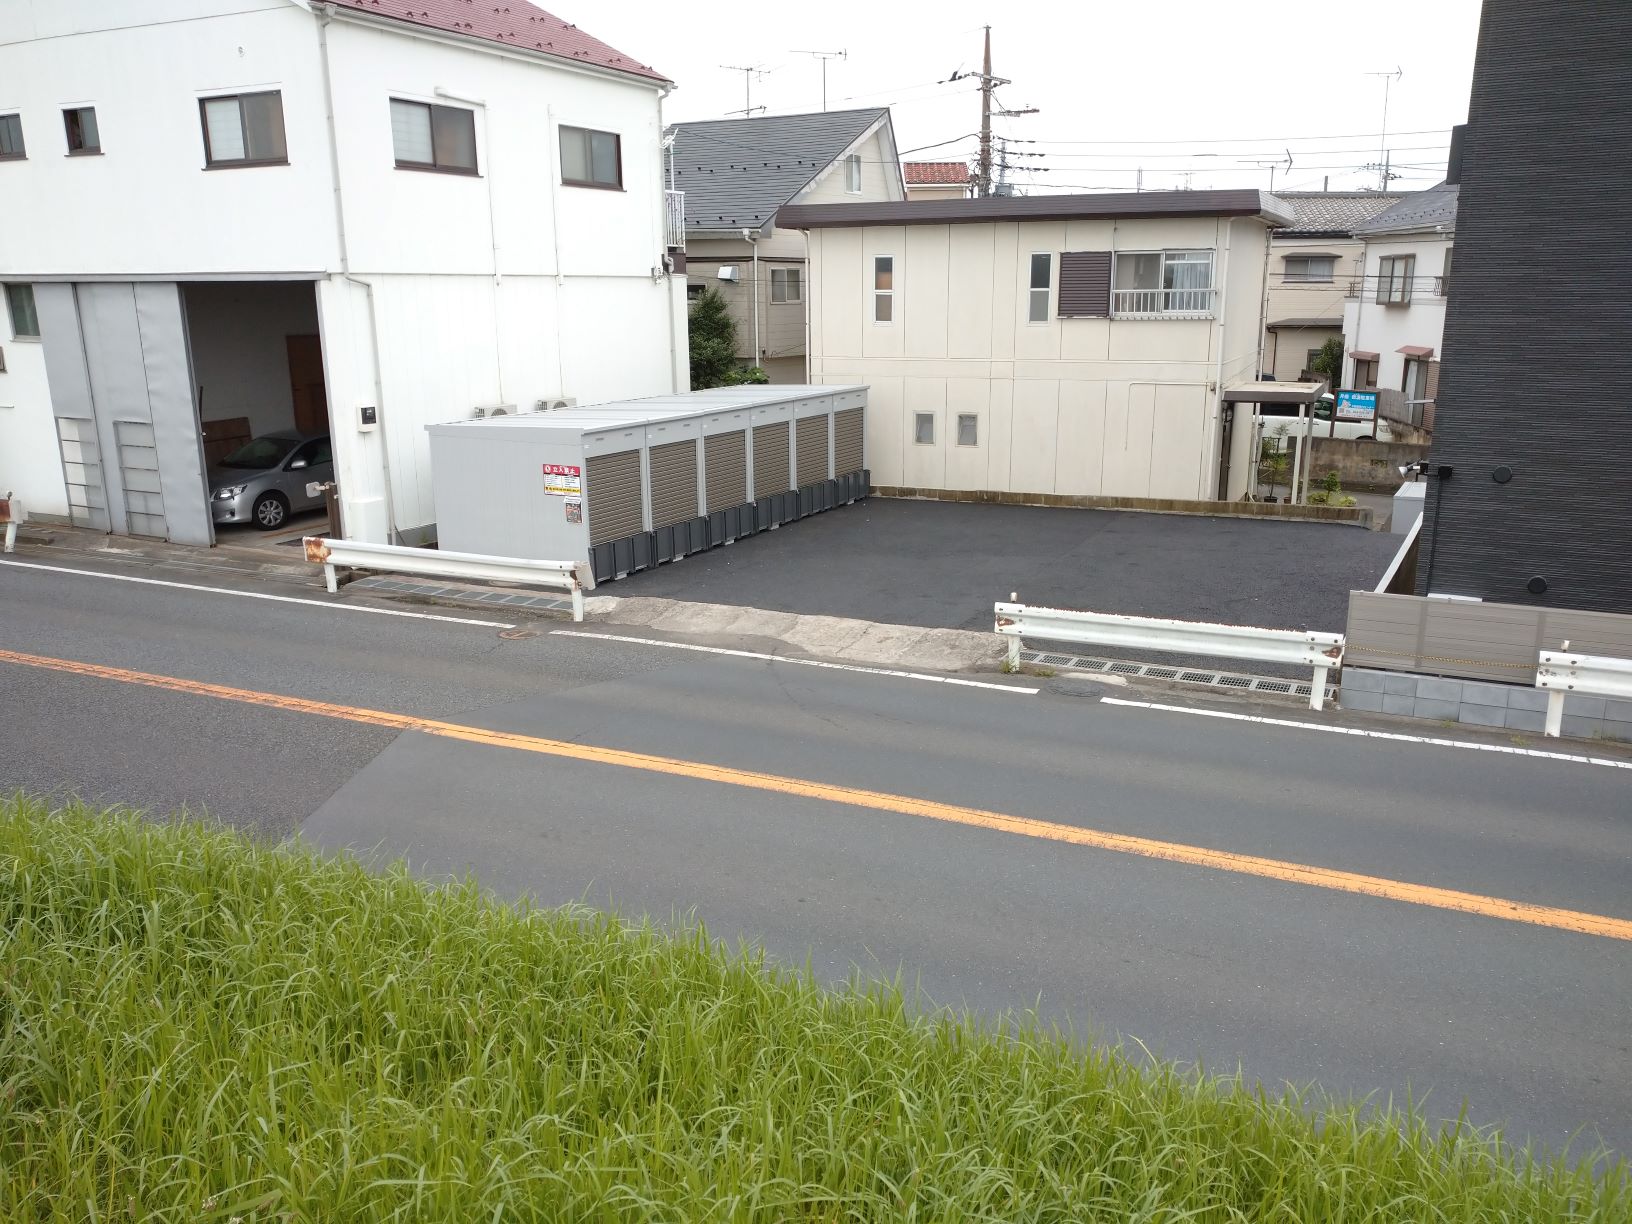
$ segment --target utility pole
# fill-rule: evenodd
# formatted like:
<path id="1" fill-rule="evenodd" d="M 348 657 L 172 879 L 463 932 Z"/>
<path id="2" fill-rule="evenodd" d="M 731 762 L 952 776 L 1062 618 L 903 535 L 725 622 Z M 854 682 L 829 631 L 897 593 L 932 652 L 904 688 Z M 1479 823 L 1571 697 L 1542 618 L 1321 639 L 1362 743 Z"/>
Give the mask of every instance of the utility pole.
<path id="1" fill-rule="evenodd" d="M 739 112 L 726 112 L 730 114 L 742 113 L 745 117 L 751 117 L 755 111 L 765 111 L 765 106 L 753 107 L 751 100 L 751 86 L 753 75 L 762 71 L 762 66 L 740 66 L 720 65 L 725 70 L 743 72 L 745 77 L 745 108 Z"/>
<path id="2" fill-rule="evenodd" d="M 1013 83 L 1007 79 L 992 75 L 990 25 L 984 28 L 983 70 L 978 74 L 955 72 L 948 78 L 948 82 L 978 76 L 982 96 L 980 138 L 976 184 L 976 197 L 990 197 L 993 187 L 993 159 L 991 121 L 994 116 L 1007 117 L 1038 113 L 1036 108 L 1006 109 L 993 107 L 994 92 L 998 86 Z"/>
<path id="3" fill-rule="evenodd" d="M 829 60 L 842 60 L 847 59 L 847 50 L 836 51 L 794 50 L 794 54 L 804 54 L 817 58 L 821 63 L 822 89 L 822 111 L 827 112 L 827 68 Z"/>

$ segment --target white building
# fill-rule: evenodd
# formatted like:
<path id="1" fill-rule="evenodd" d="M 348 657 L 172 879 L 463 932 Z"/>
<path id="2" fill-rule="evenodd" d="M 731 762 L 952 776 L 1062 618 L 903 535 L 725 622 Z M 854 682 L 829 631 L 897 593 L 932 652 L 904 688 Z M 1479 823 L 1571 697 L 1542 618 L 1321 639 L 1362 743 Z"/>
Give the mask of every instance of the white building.
<path id="1" fill-rule="evenodd" d="M 1403 400 L 1404 415 L 1414 423 L 1432 427 L 1455 234 L 1458 185 L 1449 183 L 1409 195 L 1353 231 L 1364 242 L 1363 274 L 1351 282 L 1344 314 L 1347 388 L 1380 390 L 1379 411 L 1398 416 L 1402 409 L 1388 406 Z"/>
<path id="2" fill-rule="evenodd" d="M 354 539 L 421 541 L 435 534 L 426 426 L 503 406 L 664 393 L 688 386 L 683 278 L 668 275 L 669 231 L 661 163 L 663 76 L 522 0 L 493 5 L 421 0 L 411 11 L 369 0 L 9 0 L 0 10 L 0 274 L 9 317 L 0 327 L 0 485 L 15 490 L 31 512 L 105 530 L 208 544 L 214 536 L 202 469 L 235 439 L 276 429 L 331 430 L 345 532 Z"/>
<path id="3" fill-rule="evenodd" d="M 874 486 L 916 492 L 963 490 L 1086 498 L 1191 499 L 1239 498 L 1248 488 L 1251 429 L 1234 429 L 1224 393 L 1232 384 L 1254 380 L 1260 359 L 1265 262 L 1271 228 L 1293 220 L 1289 207 L 1256 189 L 1025 197 L 785 207 L 777 225 L 809 231 L 812 382 L 869 385 L 867 452 Z"/>

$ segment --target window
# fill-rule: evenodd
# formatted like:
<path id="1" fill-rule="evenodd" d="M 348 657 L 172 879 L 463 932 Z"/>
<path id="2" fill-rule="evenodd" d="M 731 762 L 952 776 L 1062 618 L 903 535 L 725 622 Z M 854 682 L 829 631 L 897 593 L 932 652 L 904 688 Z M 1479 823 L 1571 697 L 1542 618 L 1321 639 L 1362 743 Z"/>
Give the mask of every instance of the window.
<path id="1" fill-rule="evenodd" d="M 1334 278 L 1336 256 L 1310 256 L 1287 256 L 1284 260 L 1283 282 L 1331 282 Z"/>
<path id="2" fill-rule="evenodd" d="M 1119 252 L 1114 259 L 1113 308 L 1116 315 L 1209 314 L 1212 307 L 1212 251 L 1207 251 Z"/>
<path id="3" fill-rule="evenodd" d="M 299 470 L 296 468 L 313 468 L 332 463 L 331 441 L 325 437 L 311 440 L 298 448 L 285 464 L 285 470 Z"/>
<path id="4" fill-rule="evenodd" d="M 874 319 L 876 323 L 888 323 L 893 321 L 893 256 L 875 256 L 874 261 Z"/>
<path id="5" fill-rule="evenodd" d="M 978 445 L 978 414 L 959 414 L 957 418 L 957 442 L 959 446 L 973 447 Z"/>
<path id="6" fill-rule="evenodd" d="M 1440 296 L 1448 296 L 1449 288 L 1451 281 L 1452 257 L 1454 252 L 1454 247 L 1447 247 L 1445 254 L 1443 266 L 1437 290 Z"/>
<path id="7" fill-rule="evenodd" d="M 101 152 L 98 129 L 94 107 L 67 108 L 63 112 L 69 155 L 97 154 Z"/>
<path id="8" fill-rule="evenodd" d="M 562 164 L 562 183 L 569 185 L 621 189 L 621 138 L 614 133 L 564 126 L 560 128 L 560 145 Z"/>
<path id="9" fill-rule="evenodd" d="M 792 268 L 773 268 L 770 275 L 771 303 L 797 303 L 802 301 L 802 270 L 793 266 Z"/>
<path id="10" fill-rule="evenodd" d="M 200 99 L 207 167 L 287 164 L 287 154 L 280 92 L 271 91 L 248 94 Z"/>
<path id="11" fill-rule="evenodd" d="M 1046 323 L 1049 315 L 1052 256 L 1046 253 L 1033 253 L 1030 257 L 1030 267 L 1028 321 L 1032 323 Z"/>
<path id="12" fill-rule="evenodd" d="M 934 414 L 921 412 L 915 414 L 915 443 L 921 445 L 934 445 Z"/>
<path id="13" fill-rule="evenodd" d="M 1415 255 L 1382 257 L 1379 262 L 1378 283 L 1376 301 L 1380 304 L 1408 304 L 1411 300 L 1412 281 Z"/>
<path id="14" fill-rule="evenodd" d="M 20 114 L 0 114 L 0 160 L 22 159 L 26 157 Z"/>
<path id="15" fill-rule="evenodd" d="M 862 160 L 859 154 L 853 154 L 846 157 L 845 162 L 846 191 L 851 194 L 860 194 L 862 187 Z"/>
<path id="16" fill-rule="evenodd" d="M 686 289 L 686 294 L 688 302 L 695 302 L 701 299 L 706 293 L 708 289 L 707 285 L 703 283 L 688 282 Z"/>
<path id="17" fill-rule="evenodd" d="M 1306 351 L 1306 360 L 1303 366 L 1303 373 L 1313 374 L 1315 360 L 1319 357 L 1323 350 L 1319 348 L 1314 348 Z"/>
<path id="18" fill-rule="evenodd" d="M 1407 401 L 1421 401 L 1427 399 L 1429 366 L 1427 359 L 1407 358 L 1403 364 L 1402 390 Z"/>
<path id="19" fill-rule="evenodd" d="M 1353 384 L 1355 389 L 1375 389 L 1377 385 L 1378 361 L 1374 359 L 1370 360 L 1355 360 Z"/>
<path id="20" fill-rule="evenodd" d="M 40 333 L 32 284 L 6 284 L 4 288 L 13 337 L 19 339 L 39 339 Z"/>
<path id="21" fill-rule="evenodd" d="M 473 110 L 462 108 L 391 99 L 390 108 L 395 167 L 472 175 L 478 173 Z"/>

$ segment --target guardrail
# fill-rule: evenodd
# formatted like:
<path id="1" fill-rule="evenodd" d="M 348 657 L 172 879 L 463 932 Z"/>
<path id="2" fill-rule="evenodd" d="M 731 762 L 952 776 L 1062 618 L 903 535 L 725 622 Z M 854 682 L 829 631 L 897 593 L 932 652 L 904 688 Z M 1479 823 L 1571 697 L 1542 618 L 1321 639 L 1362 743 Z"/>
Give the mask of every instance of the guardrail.
<path id="1" fill-rule="evenodd" d="M 4 553 L 9 554 L 14 552 L 18 524 L 25 521 L 27 517 L 26 512 L 20 500 L 13 493 L 8 493 L 4 498 L 0 498 L 0 525 L 4 525 Z"/>
<path id="2" fill-rule="evenodd" d="M 1146 649 L 1173 653 L 1213 656 L 1307 666 L 1312 669 L 1310 708 L 1322 709 L 1328 670 L 1341 664 L 1345 640 L 1341 634 L 1195 622 L 1094 612 L 1031 607 L 1015 603 L 995 604 L 995 632 L 1008 638 L 1008 657 L 1011 670 L 1019 667 L 1021 638 Z"/>
<path id="3" fill-rule="evenodd" d="M 581 622 L 584 614 L 583 591 L 594 589 L 594 579 L 588 561 L 564 562 L 501 557 L 305 536 L 303 541 L 307 561 L 323 565 L 328 592 L 335 593 L 338 588 L 336 567 L 428 575 L 542 587 L 567 592 L 571 597 L 573 620 Z"/>
<path id="4" fill-rule="evenodd" d="M 1566 696 L 1572 693 L 1632 700 L 1632 660 L 1607 656 L 1595 656 L 1569 651 L 1566 641 L 1560 651 L 1540 651 L 1535 685 L 1549 693 L 1544 728 L 1545 736 L 1560 737 Z"/>

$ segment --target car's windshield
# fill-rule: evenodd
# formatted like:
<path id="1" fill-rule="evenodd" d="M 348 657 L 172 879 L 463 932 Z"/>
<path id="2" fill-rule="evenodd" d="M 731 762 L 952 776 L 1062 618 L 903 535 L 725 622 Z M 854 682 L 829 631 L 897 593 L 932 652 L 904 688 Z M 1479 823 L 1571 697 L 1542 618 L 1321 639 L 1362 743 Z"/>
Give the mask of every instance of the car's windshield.
<path id="1" fill-rule="evenodd" d="M 293 441 L 284 438 L 262 437 L 254 439 L 222 459 L 218 466 L 228 468 L 260 470 L 274 466 L 292 449 Z"/>

